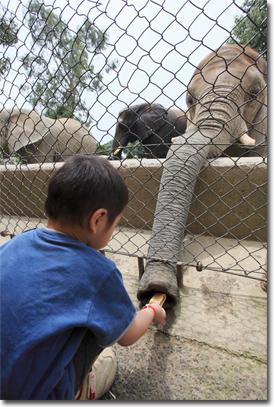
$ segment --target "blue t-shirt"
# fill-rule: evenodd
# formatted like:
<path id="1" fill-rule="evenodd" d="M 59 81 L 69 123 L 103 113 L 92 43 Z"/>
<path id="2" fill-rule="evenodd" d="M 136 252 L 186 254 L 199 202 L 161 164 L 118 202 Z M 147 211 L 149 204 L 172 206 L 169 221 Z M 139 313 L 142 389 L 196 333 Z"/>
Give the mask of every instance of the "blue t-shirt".
<path id="1" fill-rule="evenodd" d="M 130 326 L 135 318 L 136 310 L 124 286 L 121 274 L 113 262 L 95 250 L 79 242 L 70 236 L 47 229 L 33 229 L 15 237 L 0 248 L 1 264 L 1 399 L 39 399 L 73 399 L 75 375 L 72 359 L 88 328 L 96 336 L 99 346 L 106 347 L 118 341 Z"/>

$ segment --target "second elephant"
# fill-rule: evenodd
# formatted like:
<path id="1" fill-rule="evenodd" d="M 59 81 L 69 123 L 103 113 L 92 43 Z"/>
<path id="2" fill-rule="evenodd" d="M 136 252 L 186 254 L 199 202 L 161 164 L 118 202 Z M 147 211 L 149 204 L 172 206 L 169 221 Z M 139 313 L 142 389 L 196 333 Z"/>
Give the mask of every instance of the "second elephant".
<path id="1" fill-rule="evenodd" d="M 16 155 L 25 163 L 38 163 L 63 161 L 71 155 L 76 154 L 93 154 L 96 149 L 96 142 L 94 138 L 87 128 L 80 122 L 74 119 L 68 118 L 63 118 L 55 120 L 45 116 L 40 115 L 33 110 L 25 109 L 3 109 L 0 113 L 0 145 L 3 154 L 7 156 Z"/>
<path id="2" fill-rule="evenodd" d="M 160 104 L 151 104 L 146 103 L 131 106 L 123 110 L 119 114 L 112 149 L 114 155 L 121 159 L 121 154 L 123 149 L 129 143 L 135 142 L 137 140 L 141 142 L 145 150 L 147 158 L 165 158 L 171 143 L 171 139 L 177 137 L 185 132 L 187 125 L 187 119 L 184 111 L 176 109 L 167 109 Z"/>

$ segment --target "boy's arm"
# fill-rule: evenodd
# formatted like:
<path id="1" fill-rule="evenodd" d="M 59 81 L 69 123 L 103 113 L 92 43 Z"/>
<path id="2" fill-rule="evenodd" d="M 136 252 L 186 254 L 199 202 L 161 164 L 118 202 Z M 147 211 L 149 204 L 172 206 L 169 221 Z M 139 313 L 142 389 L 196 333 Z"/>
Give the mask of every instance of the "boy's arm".
<path id="1" fill-rule="evenodd" d="M 118 342 L 121 346 L 128 346 L 132 344 L 138 340 L 147 330 L 151 322 L 156 323 L 162 323 L 166 316 L 166 312 L 158 303 L 150 304 L 156 310 L 156 316 L 152 308 L 148 307 L 143 309 L 138 312 L 134 321 L 130 327 L 120 339 Z"/>

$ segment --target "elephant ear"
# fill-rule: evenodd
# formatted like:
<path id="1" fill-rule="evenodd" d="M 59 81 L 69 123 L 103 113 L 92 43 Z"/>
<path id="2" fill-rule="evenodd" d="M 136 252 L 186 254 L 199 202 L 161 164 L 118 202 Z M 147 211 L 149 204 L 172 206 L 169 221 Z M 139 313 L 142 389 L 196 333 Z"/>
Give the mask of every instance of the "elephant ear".
<path id="1" fill-rule="evenodd" d="M 54 121 L 49 118 L 41 116 L 34 111 L 26 109 L 19 110 L 15 109 L 11 111 L 9 120 L 6 124 L 8 131 L 8 135 L 7 140 L 9 147 L 12 151 L 17 151 L 29 144 L 34 144 L 42 139 L 48 132 Z"/>
<path id="2" fill-rule="evenodd" d="M 146 139 L 150 134 L 158 131 L 167 121 L 168 112 L 166 108 L 159 104 L 153 104 L 151 105 L 147 104 L 142 108 L 137 111 L 137 115 L 141 118 L 137 121 L 138 133 L 140 136 L 141 140 Z"/>

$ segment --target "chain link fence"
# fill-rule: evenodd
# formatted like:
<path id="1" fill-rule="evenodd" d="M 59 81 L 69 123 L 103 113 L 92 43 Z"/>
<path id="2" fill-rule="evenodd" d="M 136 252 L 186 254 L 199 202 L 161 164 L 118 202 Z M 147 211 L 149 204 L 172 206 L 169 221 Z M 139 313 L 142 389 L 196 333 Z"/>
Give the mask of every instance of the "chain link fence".
<path id="1" fill-rule="evenodd" d="M 49 178 L 69 155 L 81 153 L 103 155 L 117 167 L 129 187 L 130 202 L 119 225 L 105 251 L 138 257 L 141 275 L 143 271 L 143 260 L 152 261 L 157 259 L 182 266 L 193 265 L 199 271 L 206 268 L 265 281 L 267 238 L 267 148 L 266 21 L 267 7 L 265 1 L 206 0 L 186 1 L 147 0 L 58 1 L 50 0 L 2 1 L 0 34 L 1 108 L 0 115 L 1 137 L 1 235 L 10 237 L 32 227 L 46 225 L 44 206 Z M 183 235 L 173 228 L 167 234 L 168 224 L 179 224 Z M 174 239 L 179 240 L 176 252 L 169 247 Z M 181 220 L 175 207 L 176 201 L 184 214 Z"/>

